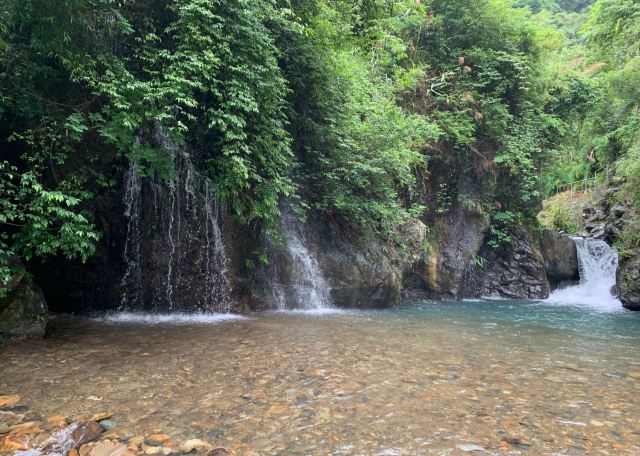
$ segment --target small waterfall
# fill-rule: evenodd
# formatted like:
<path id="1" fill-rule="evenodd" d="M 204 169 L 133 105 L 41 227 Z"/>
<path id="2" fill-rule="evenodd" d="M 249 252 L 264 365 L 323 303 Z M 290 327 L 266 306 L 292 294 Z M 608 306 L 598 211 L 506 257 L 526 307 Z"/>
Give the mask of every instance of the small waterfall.
<path id="1" fill-rule="evenodd" d="M 547 302 L 563 305 L 574 305 L 593 308 L 601 310 L 621 310 L 621 302 L 611 293 L 616 284 L 616 273 L 618 265 L 618 252 L 604 241 L 587 238 L 576 237 L 572 239 L 576 243 L 579 267 L 580 281 L 578 285 L 556 290 L 549 298 Z"/>
<path id="2" fill-rule="evenodd" d="M 124 250 L 125 272 L 122 279 L 121 284 L 123 291 L 121 302 L 121 308 L 137 308 L 143 303 L 142 270 L 142 235 L 141 230 L 142 208 L 142 183 L 137 171 L 133 162 L 130 162 L 125 179 L 125 185 L 124 204 L 125 210 L 124 214 L 127 221 L 127 235 Z"/>
<path id="3" fill-rule="evenodd" d="M 281 277 L 277 277 L 271 284 L 273 297 L 280 310 L 296 308 L 294 309 L 315 310 L 330 309 L 334 307 L 330 292 L 330 288 L 327 284 L 319 264 L 315 256 L 308 248 L 299 221 L 288 207 L 284 207 L 281 212 L 280 227 L 285 243 L 286 252 L 290 265 L 290 276 L 285 280 Z M 286 280 L 286 284 L 282 283 Z"/>
<path id="4" fill-rule="evenodd" d="M 170 155 L 173 170 L 169 179 L 157 175 L 141 178 L 134 164 L 130 163 L 125 179 L 124 214 L 128 224 L 124 251 L 125 271 L 122 280 L 122 295 L 121 310 L 188 311 L 229 312 L 232 306 L 231 289 L 227 275 L 229 262 L 220 226 L 225 216 L 224 205 L 220 202 L 210 181 L 199 173 L 186 150 L 175 145 L 165 133 L 158 129 L 152 139 Z M 150 226 L 149 230 L 143 231 L 143 226 Z"/>

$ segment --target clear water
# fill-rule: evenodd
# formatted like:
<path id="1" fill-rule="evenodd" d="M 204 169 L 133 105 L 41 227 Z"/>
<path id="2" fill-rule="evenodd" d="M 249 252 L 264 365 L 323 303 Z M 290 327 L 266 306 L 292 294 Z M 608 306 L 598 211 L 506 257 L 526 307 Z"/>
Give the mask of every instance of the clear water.
<path id="1" fill-rule="evenodd" d="M 235 450 L 237 454 L 293 455 L 300 454 L 404 455 L 522 454 L 539 455 L 639 455 L 640 445 L 640 314 L 620 310 L 606 312 L 577 306 L 501 301 L 471 301 L 454 303 L 415 302 L 384 311 L 345 311 L 333 313 L 274 312 L 254 314 L 235 321 L 216 318 L 180 322 L 140 318 L 66 319 L 58 323 L 52 338 L 5 347 L 0 355 L 0 392 L 20 394 L 31 408 L 44 416 L 113 412 L 118 425 L 112 433 L 119 438 L 164 431 L 178 441 L 197 437 Z"/>

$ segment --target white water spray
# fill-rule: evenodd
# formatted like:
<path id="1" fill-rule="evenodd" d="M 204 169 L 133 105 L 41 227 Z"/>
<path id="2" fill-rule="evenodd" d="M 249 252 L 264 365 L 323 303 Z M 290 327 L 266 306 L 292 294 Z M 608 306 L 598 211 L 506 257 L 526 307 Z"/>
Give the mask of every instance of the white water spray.
<path id="1" fill-rule="evenodd" d="M 580 280 L 579 284 L 554 291 L 546 302 L 554 304 L 587 307 L 603 311 L 616 311 L 622 309 L 620 301 L 611 293 L 616 284 L 616 274 L 618 263 L 618 252 L 605 242 L 600 240 L 575 237 L 573 239 L 576 245 L 579 266 Z"/>

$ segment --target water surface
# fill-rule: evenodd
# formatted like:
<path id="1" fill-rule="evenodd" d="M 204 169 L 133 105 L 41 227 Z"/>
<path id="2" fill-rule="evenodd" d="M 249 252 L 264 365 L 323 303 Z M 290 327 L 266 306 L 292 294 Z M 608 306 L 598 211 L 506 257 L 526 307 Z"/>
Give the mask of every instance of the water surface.
<path id="1" fill-rule="evenodd" d="M 237 454 L 458 455 L 484 449 L 487 454 L 576 455 L 589 454 L 640 455 L 640 315 L 622 310 L 611 312 L 569 306 L 503 301 L 480 301 L 442 304 L 419 302 L 384 311 L 312 314 L 288 312 L 254 314 L 244 319 L 184 319 L 175 325 L 168 319 L 130 315 L 97 319 L 69 319 L 59 322 L 53 337 L 3 348 L 0 366 L 0 393 L 19 393 L 33 410 L 45 416 L 60 414 L 71 416 L 107 411 L 115 413 L 117 435 L 123 437 L 165 431 L 177 440 L 196 437 L 237 450 Z"/>

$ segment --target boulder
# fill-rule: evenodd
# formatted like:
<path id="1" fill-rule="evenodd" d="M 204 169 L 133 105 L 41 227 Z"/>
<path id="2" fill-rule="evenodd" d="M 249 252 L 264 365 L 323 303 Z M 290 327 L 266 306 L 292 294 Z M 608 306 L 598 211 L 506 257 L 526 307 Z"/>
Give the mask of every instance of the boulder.
<path id="1" fill-rule="evenodd" d="M 633 255 L 621 261 L 619 267 L 617 275 L 617 285 L 619 292 L 621 301 L 624 307 L 628 309 L 640 311 L 640 251 L 636 251 Z"/>
<path id="2" fill-rule="evenodd" d="M 576 282 L 579 280 L 579 268 L 577 255 L 577 251 L 575 243 L 569 236 L 549 230 L 544 230 L 541 236 L 540 243 L 540 251 L 544 260 L 544 267 L 552 289 L 561 284 Z"/>
<path id="3" fill-rule="evenodd" d="M 44 296 L 40 288 L 22 271 L 16 273 L 10 282 L 3 287 L 6 291 L 4 296 L 0 298 L 0 342 L 4 339 L 21 340 L 27 338 L 44 337 L 47 320 L 47 308 Z"/>

